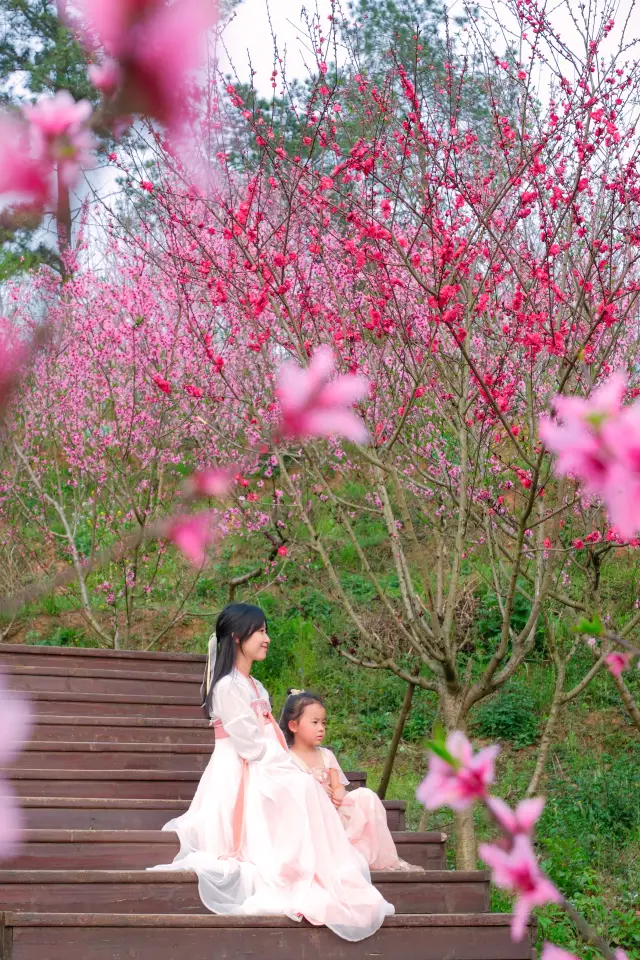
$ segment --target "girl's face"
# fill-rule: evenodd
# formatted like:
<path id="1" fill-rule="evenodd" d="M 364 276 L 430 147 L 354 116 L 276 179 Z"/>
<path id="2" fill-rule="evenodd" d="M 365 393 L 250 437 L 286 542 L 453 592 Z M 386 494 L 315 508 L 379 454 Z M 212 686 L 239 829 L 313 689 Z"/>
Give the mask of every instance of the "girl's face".
<path id="1" fill-rule="evenodd" d="M 319 746 L 324 739 L 326 730 L 326 710 L 319 702 L 306 705 L 298 721 L 290 721 L 289 727 L 295 738 L 295 743 L 309 748 Z"/>
<path id="2" fill-rule="evenodd" d="M 238 644 L 238 656 L 245 658 L 248 662 L 262 661 L 266 658 L 270 642 L 267 632 L 266 624 L 248 637 L 242 644 Z"/>

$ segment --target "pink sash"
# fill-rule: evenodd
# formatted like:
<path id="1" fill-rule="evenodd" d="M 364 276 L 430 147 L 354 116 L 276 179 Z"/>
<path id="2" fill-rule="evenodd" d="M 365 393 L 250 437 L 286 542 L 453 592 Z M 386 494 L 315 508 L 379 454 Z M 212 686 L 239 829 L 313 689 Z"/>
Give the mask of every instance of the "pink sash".
<path id="1" fill-rule="evenodd" d="M 235 803 L 232 817 L 233 849 L 228 858 L 240 859 L 240 853 L 244 837 L 245 817 L 245 799 L 248 781 L 249 767 L 248 762 L 241 757 L 242 773 L 238 793 Z M 269 722 L 274 728 L 278 740 L 285 751 L 289 750 L 281 730 L 269 708 L 268 702 L 259 696 L 259 692 L 254 680 L 249 676 L 248 678 L 257 696 L 255 700 L 251 701 L 251 706 L 256 714 L 262 733 L 265 728 L 265 721 Z M 230 737 L 220 720 L 216 719 L 212 724 L 216 739 L 222 739 Z"/>

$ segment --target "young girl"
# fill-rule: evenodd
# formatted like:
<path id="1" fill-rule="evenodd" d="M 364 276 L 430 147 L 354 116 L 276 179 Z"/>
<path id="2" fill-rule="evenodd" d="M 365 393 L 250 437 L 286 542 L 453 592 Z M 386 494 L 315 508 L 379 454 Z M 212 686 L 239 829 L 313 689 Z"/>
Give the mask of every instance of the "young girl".
<path id="1" fill-rule="evenodd" d="M 180 851 L 173 863 L 151 869 L 193 870 L 198 876 L 200 897 L 205 906 L 214 913 L 229 915 L 282 915 L 329 927 L 344 939 L 355 941 L 370 936 L 394 910 L 371 883 L 367 863 L 349 843 L 334 805 L 318 782 L 304 774 L 294 762 L 271 711 L 267 691 L 251 677 L 252 663 L 266 659 L 270 643 L 264 612 L 248 604 L 231 604 L 218 617 L 205 676 L 205 709 L 212 719 L 216 740 L 215 749 L 188 811 L 162 828 L 179 834 Z"/>
<path id="2" fill-rule="evenodd" d="M 333 753 L 322 745 L 326 730 L 326 713 L 322 700 L 314 694 L 304 691 L 291 690 L 281 716 L 280 725 L 295 762 L 321 785 L 338 811 L 349 841 L 362 855 L 372 870 L 422 871 L 421 867 L 415 867 L 400 859 L 387 824 L 386 810 L 375 792 L 363 787 L 346 794 L 346 787 L 349 783 Z"/>

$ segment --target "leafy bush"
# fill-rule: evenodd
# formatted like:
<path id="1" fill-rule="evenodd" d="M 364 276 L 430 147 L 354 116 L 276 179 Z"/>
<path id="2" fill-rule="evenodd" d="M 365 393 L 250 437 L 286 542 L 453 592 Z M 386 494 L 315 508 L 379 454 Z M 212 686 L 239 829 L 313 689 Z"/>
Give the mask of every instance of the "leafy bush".
<path id="1" fill-rule="evenodd" d="M 35 639 L 33 641 L 34 645 L 43 646 L 52 646 L 73 647 L 96 648 L 101 646 L 98 640 L 91 637 L 87 637 L 82 631 L 71 627 L 63 626 L 55 629 L 48 637 Z"/>
<path id="2" fill-rule="evenodd" d="M 474 732 L 481 737 L 494 740 L 508 740 L 516 749 L 535 743 L 539 729 L 539 720 L 537 714 L 537 705 L 531 693 L 523 686 L 512 685 L 505 688 L 480 706 L 476 712 L 472 722 Z"/>
<path id="3" fill-rule="evenodd" d="M 572 773 L 571 784 L 557 777 L 551 784 L 553 797 L 549 812 L 554 813 L 560 822 L 566 823 L 571 822 L 584 836 L 591 850 L 611 848 L 612 843 L 622 844 L 635 836 L 640 840 L 640 794 L 635 785 L 640 784 L 640 749 L 633 752 L 612 757 L 603 754 L 595 765 L 593 756 L 590 762 Z"/>

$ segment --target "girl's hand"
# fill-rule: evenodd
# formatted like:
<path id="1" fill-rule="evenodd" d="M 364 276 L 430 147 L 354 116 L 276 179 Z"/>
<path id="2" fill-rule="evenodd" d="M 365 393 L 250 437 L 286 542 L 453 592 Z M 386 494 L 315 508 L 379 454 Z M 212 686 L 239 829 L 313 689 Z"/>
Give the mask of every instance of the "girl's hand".
<path id="1" fill-rule="evenodd" d="M 333 804 L 337 807 L 341 807 L 345 797 L 346 791 L 345 786 L 341 785 L 333 791 L 332 790 L 332 795 L 330 794 Z"/>

